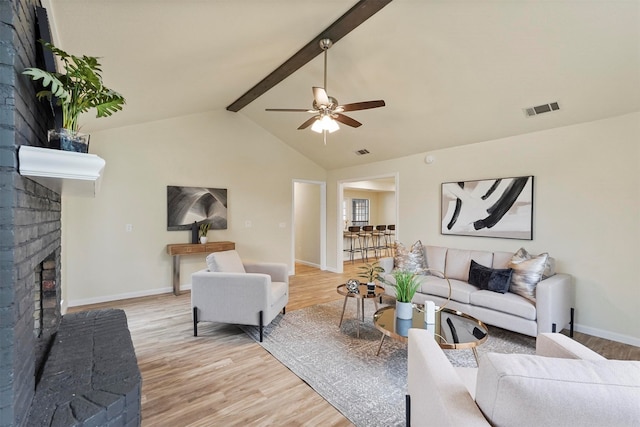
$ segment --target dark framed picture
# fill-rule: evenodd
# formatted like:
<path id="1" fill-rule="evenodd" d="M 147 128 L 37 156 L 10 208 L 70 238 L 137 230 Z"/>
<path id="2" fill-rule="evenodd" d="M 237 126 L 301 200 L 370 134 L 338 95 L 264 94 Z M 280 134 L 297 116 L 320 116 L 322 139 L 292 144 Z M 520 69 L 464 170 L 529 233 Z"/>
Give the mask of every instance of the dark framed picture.
<path id="1" fill-rule="evenodd" d="M 533 192 L 534 176 L 524 176 L 522 177 L 489 179 L 483 180 L 451 182 L 441 184 L 441 233 L 451 235 L 477 236 L 529 240 L 533 240 Z"/>
<path id="2" fill-rule="evenodd" d="M 194 222 L 211 224 L 210 229 L 215 230 L 227 229 L 227 189 L 196 187 L 167 186 L 167 215 L 168 223 L 167 228 L 169 231 L 180 230 L 188 230 Z"/>

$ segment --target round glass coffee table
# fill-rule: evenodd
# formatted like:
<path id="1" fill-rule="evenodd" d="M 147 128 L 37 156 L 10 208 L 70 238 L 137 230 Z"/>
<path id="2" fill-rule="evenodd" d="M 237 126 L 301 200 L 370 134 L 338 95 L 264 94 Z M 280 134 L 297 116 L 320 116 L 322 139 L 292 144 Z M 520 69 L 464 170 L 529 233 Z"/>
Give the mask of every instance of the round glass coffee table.
<path id="1" fill-rule="evenodd" d="M 364 321 L 364 303 L 365 299 L 372 299 L 375 305 L 375 309 L 378 310 L 377 300 L 383 295 L 385 291 L 383 287 L 378 285 L 376 285 L 374 290 L 368 290 L 367 284 L 360 283 L 358 287 L 358 292 L 349 292 L 345 284 L 337 285 L 337 292 L 341 295 L 345 295 L 342 312 L 339 325 L 341 327 L 348 298 L 352 298 L 356 299 L 357 305 L 357 337 L 359 338 L 360 321 Z"/>
<path id="2" fill-rule="evenodd" d="M 419 328 L 429 330 L 442 349 L 472 349 L 477 362 L 477 354 L 476 347 L 486 341 L 488 337 L 488 328 L 483 322 L 459 311 L 445 308 L 435 313 L 435 324 L 425 324 L 424 305 L 414 303 L 412 319 L 398 319 L 396 315 L 395 306 L 389 306 L 378 309 L 374 315 L 374 326 L 383 333 L 376 355 L 378 355 L 386 336 L 404 342 L 408 342 L 408 329 L 413 328 Z"/>

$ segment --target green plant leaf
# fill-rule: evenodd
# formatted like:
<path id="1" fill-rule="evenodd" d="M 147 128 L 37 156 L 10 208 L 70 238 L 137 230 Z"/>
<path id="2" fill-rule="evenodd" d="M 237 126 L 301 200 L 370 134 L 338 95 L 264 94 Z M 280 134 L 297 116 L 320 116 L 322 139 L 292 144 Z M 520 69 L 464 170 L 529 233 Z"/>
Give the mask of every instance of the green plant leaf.
<path id="1" fill-rule="evenodd" d="M 101 75 L 102 70 L 98 58 L 86 55 L 80 56 L 71 55 L 47 42 L 40 40 L 44 47 L 48 49 L 58 57 L 64 66 L 64 73 L 53 73 L 36 68 L 27 68 L 22 72 L 33 80 L 42 80 L 43 87 L 50 90 L 43 90 L 36 93 L 38 98 L 46 97 L 50 99 L 55 96 L 62 108 L 63 126 L 72 131 L 78 131 L 78 116 L 94 108 L 98 111 L 95 117 L 107 117 L 118 111 L 122 110 L 125 103 L 124 97 L 115 91 L 104 86 Z"/>
<path id="2" fill-rule="evenodd" d="M 60 99 L 68 99 L 70 95 L 68 91 L 65 88 L 63 83 L 56 74 L 36 68 L 28 68 L 24 70 L 22 74 L 29 76 L 35 81 L 42 79 L 42 83 L 43 87 L 50 87 L 50 91 L 39 91 L 37 95 L 40 99 L 46 95 L 49 99 L 52 95 Z"/>

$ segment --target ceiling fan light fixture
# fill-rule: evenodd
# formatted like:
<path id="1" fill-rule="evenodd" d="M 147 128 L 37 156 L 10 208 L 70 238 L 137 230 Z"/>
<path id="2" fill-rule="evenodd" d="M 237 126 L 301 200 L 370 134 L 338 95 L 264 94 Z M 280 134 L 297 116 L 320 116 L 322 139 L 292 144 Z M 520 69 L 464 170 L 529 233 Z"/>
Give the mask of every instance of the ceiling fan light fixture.
<path id="1" fill-rule="evenodd" d="M 321 118 L 316 120 L 311 126 L 311 130 L 318 133 L 322 133 L 324 131 L 328 131 L 330 134 L 338 130 L 339 130 L 339 126 L 337 122 L 327 115 L 325 115 Z"/>
<path id="2" fill-rule="evenodd" d="M 315 115 L 302 123 L 297 129 L 302 130 L 309 128 L 316 133 L 322 133 L 325 144 L 326 146 L 326 134 L 335 132 L 340 129 L 338 122 L 356 129 L 363 124 L 343 113 L 345 112 L 363 110 L 385 106 L 384 100 L 366 101 L 340 105 L 337 99 L 327 94 L 327 51 L 332 45 L 332 41 L 326 38 L 319 41 L 320 47 L 324 52 L 324 87 L 312 86 L 313 98 L 312 109 L 266 109 L 266 111 L 299 112 L 307 112 Z"/>

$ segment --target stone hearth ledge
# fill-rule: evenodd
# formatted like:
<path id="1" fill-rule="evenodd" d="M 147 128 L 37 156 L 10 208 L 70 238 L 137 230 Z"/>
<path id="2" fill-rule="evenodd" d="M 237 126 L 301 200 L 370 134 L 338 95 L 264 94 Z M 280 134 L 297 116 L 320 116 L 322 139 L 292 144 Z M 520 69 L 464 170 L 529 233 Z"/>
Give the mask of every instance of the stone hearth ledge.
<path id="1" fill-rule="evenodd" d="M 64 316 L 54 340 L 32 403 L 27 425 L 60 427 L 89 425 L 117 427 L 122 426 L 139 426 L 141 422 L 141 390 L 142 380 L 124 311 L 115 309 L 71 313 Z"/>

